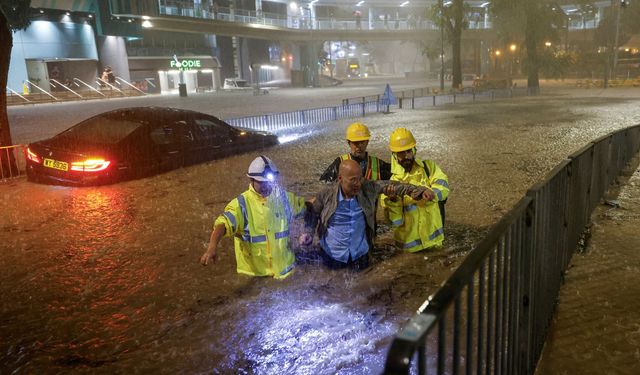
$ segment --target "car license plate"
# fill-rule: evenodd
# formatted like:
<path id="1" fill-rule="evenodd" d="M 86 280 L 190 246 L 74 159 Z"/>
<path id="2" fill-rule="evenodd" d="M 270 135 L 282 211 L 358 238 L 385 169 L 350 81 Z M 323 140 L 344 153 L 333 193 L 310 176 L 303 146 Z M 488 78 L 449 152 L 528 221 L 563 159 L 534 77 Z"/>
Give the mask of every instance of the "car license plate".
<path id="1" fill-rule="evenodd" d="M 51 159 L 44 158 L 44 166 L 47 167 L 55 169 L 64 171 L 68 171 L 68 163 Z"/>

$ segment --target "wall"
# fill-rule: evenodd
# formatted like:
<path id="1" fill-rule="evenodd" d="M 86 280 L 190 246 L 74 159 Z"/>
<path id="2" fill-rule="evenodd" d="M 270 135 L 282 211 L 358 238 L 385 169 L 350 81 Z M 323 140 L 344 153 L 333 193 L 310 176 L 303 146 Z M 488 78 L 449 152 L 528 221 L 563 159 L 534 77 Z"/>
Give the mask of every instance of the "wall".
<path id="1" fill-rule="evenodd" d="M 22 84 L 28 77 L 26 63 L 26 59 L 39 60 L 66 59 L 81 59 L 98 60 L 98 56 L 95 41 L 95 35 L 91 25 L 68 22 L 63 19 L 59 22 L 41 21 L 35 21 L 25 30 L 13 33 L 13 45 L 7 86 L 18 92 L 22 92 Z"/>

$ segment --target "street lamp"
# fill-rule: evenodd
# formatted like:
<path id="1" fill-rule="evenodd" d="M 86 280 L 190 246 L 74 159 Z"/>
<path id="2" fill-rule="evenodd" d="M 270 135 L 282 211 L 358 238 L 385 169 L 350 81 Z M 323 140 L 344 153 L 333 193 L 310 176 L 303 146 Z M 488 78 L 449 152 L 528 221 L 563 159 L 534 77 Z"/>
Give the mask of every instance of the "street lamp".
<path id="1" fill-rule="evenodd" d="M 513 65 L 514 55 L 517 48 L 516 44 L 512 43 L 509 47 L 510 53 L 511 53 L 509 63 L 509 75 L 510 81 L 513 74 Z"/>

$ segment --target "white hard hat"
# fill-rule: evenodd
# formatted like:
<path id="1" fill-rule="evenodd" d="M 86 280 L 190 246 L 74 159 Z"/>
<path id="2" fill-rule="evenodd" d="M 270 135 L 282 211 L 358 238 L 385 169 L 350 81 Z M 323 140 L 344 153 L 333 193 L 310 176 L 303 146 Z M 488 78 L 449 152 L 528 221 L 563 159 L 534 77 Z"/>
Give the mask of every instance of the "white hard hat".
<path id="1" fill-rule="evenodd" d="M 279 173 L 279 171 L 274 163 L 267 156 L 260 155 L 253 160 L 250 165 L 248 169 L 247 177 L 261 182 L 274 181 Z"/>

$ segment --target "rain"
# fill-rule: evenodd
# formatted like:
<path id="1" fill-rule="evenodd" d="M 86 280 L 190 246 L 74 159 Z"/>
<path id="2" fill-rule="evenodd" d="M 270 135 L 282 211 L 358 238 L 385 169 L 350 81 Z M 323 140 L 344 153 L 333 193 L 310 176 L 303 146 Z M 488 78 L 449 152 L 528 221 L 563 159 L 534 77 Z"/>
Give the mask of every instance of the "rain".
<path id="1" fill-rule="evenodd" d="M 407 127 L 417 138 L 418 157 L 434 159 L 448 176 L 452 190 L 448 200 L 445 244 L 441 249 L 411 254 L 394 249 L 390 228 L 379 215 L 378 237 L 369 269 L 359 272 L 325 269 L 311 249 L 294 247 L 298 262 L 295 272 L 285 280 L 237 275 L 232 241 L 226 237 L 218 248 L 218 263 L 204 267 L 198 262 L 208 243 L 214 221 L 226 204 L 249 186 L 245 171 L 255 155 L 266 154 L 279 166 L 282 187 L 308 199 L 325 186 L 317 178 L 336 156 L 348 151 L 343 132 L 352 119 L 306 126 L 277 135 L 290 138 L 276 147 L 233 156 L 147 178 L 105 186 L 80 188 L 40 185 L 20 179 L 0 184 L 0 199 L 4 214 L 0 219 L 1 282 L 0 321 L 0 372 L 61 372 L 74 371 L 127 372 L 133 369 L 144 372 L 279 374 L 377 374 L 383 369 L 387 347 L 396 331 L 455 268 L 478 240 L 528 189 L 568 155 L 597 137 L 640 122 L 636 89 L 602 90 L 567 89 L 549 80 L 541 96 L 402 110 L 360 118 L 372 131 L 368 152 L 388 160 L 387 138 L 395 127 Z M 348 95 L 346 89 L 277 90 L 259 97 L 244 94 L 195 96 L 188 101 L 174 97 L 135 99 L 135 105 L 167 105 L 186 108 L 195 107 L 223 118 L 244 114 L 339 104 L 339 98 Z M 102 103 L 50 105 L 9 109 L 14 136 L 20 143 L 47 137 L 94 113 L 131 103 L 116 100 Z M 383 83 L 356 89 L 373 94 L 384 89 Z"/>

